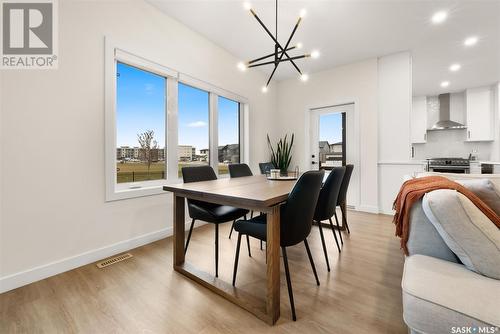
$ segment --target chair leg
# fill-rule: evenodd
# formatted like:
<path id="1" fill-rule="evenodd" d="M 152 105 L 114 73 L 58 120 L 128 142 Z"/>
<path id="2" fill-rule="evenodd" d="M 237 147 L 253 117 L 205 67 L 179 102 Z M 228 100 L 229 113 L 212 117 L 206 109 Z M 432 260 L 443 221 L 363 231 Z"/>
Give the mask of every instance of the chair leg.
<path id="1" fill-rule="evenodd" d="M 218 277 L 218 262 L 219 244 L 219 224 L 215 224 L 215 277 Z"/>
<path id="2" fill-rule="evenodd" d="M 238 236 L 237 245 L 235 259 L 233 273 L 233 278 L 232 285 L 235 286 L 235 283 L 237 271 L 238 265 L 240 248 L 241 240 L 241 233 L 238 233 Z"/>
<path id="3" fill-rule="evenodd" d="M 304 242 L 308 256 L 316 281 L 316 282 L 319 287 L 320 284 L 317 273 L 316 269 L 309 246 L 307 240 L 308 239 L 304 239 Z"/>
<path id="4" fill-rule="evenodd" d="M 293 321 L 296 321 L 296 317 L 294 301 L 292 287 L 291 282 L 287 256 L 286 249 L 285 247 L 282 247 L 283 259 L 285 270 L 286 278 L 288 291 L 291 307 L 292 313 L 292 317 Z"/>
<path id="5" fill-rule="evenodd" d="M 340 206 L 341 210 L 343 219 L 343 223 L 344 223 L 347 230 L 348 234 L 350 234 L 349 225 L 348 227 L 347 217 L 344 209 L 344 205 L 342 205 Z"/>
<path id="6" fill-rule="evenodd" d="M 264 241 L 260 240 L 260 250 L 263 250 L 263 242 Z"/>
<path id="7" fill-rule="evenodd" d="M 190 240 L 192 233 L 195 221 L 195 219 L 192 219 L 192 220 L 189 231 L 188 236 L 185 247 L 184 252 L 184 254 L 186 254 Z"/>
<path id="8" fill-rule="evenodd" d="M 326 245 L 325 243 L 324 236 L 322 228 L 321 221 L 319 221 L 318 224 L 319 229 L 320 233 L 321 240 L 324 254 L 327 266 L 328 273 L 329 271 L 330 273 L 330 268 L 329 261 L 327 253 Z"/>
<path id="9" fill-rule="evenodd" d="M 340 241 L 341 239 L 341 243 L 343 246 L 343 240 L 341 232 L 339 223 L 338 218 L 336 214 L 336 213 L 334 214 L 335 218 L 337 227 L 339 231 Z"/>
<path id="10" fill-rule="evenodd" d="M 331 218 L 329 218 L 329 222 L 331 227 L 331 229 L 333 233 L 334 238 L 339 252 L 340 254 L 341 250 L 340 245 L 339 245 L 337 237 L 335 231 L 335 229 L 332 222 Z"/>
<path id="11" fill-rule="evenodd" d="M 246 235 L 247 243 L 248 253 L 249 257 L 251 257 L 250 242 L 249 235 Z"/>
<path id="12" fill-rule="evenodd" d="M 252 209 L 250 213 L 250 218 L 253 218 L 254 211 Z"/>
<path id="13" fill-rule="evenodd" d="M 233 222 L 231 226 L 230 234 L 229 235 L 229 239 L 231 239 L 231 236 L 234 229 L 234 225 L 236 221 L 237 220 L 233 220 Z"/>

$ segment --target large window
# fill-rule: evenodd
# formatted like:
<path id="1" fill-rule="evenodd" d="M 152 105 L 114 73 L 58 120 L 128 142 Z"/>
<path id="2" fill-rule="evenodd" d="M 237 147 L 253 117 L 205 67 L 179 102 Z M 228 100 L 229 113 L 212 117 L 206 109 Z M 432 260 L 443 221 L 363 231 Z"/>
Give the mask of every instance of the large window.
<path id="1" fill-rule="evenodd" d="M 157 180 L 166 178 L 165 149 L 165 135 L 166 81 L 165 77 L 126 64 L 121 62 L 117 62 L 116 75 L 116 144 L 116 183 L 124 183 Z"/>
<path id="2" fill-rule="evenodd" d="M 181 176 L 181 168 L 186 166 L 201 165 L 205 165 L 209 164 L 209 117 L 210 113 L 209 104 L 209 93 L 200 89 L 195 88 L 185 84 L 179 83 L 178 86 L 178 146 L 177 150 L 178 154 L 178 175 Z"/>
<path id="3" fill-rule="evenodd" d="M 160 63 L 129 52 L 115 44 L 111 39 L 106 39 L 105 52 L 105 102 L 106 200 L 116 200 L 164 193 L 161 186 L 169 182 L 176 183 L 181 181 L 181 169 L 185 166 L 210 165 L 219 175 L 228 173 L 228 164 L 241 162 L 246 147 L 242 144 L 248 140 L 244 135 L 243 120 L 248 118 L 248 105 L 246 99 L 236 94 L 167 67 Z"/>
<path id="4" fill-rule="evenodd" d="M 218 98 L 218 171 L 219 175 L 228 173 L 228 164 L 240 162 L 240 103 L 220 96 Z"/>

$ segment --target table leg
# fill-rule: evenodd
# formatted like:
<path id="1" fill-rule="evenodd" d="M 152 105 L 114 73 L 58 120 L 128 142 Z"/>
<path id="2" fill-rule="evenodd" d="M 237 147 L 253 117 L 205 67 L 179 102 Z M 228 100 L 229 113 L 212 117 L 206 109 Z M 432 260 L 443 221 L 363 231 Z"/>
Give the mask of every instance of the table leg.
<path id="1" fill-rule="evenodd" d="M 267 213 L 267 241 L 266 245 L 267 259 L 267 288 L 266 311 L 273 325 L 279 319 L 280 313 L 280 235 L 280 206 L 277 205 L 273 207 L 271 212 Z"/>
<path id="2" fill-rule="evenodd" d="M 185 232 L 185 197 L 176 196 L 174 193 L 173 214 L 173 245 L 174 249 L 173 254 L 173 265 L 175 270 L 175 267 L 183 264 L 185 260 L 184 252 Z"/>

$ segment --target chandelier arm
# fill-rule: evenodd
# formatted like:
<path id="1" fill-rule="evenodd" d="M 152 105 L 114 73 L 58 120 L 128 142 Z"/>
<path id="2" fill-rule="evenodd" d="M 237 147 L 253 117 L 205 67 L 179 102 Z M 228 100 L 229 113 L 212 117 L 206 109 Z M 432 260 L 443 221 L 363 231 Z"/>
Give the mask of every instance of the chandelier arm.
<path id="1" fill-rule="evenodd" d="M 266 59 L 275 55 L 275 53 L 272 53 L 265 56 L 254 59 L 247 62 L 247 64 L 251 64 L 256 62 L 262 60 Z M 288 51 L 292 50 L 296 48 L 296 46 L 292 46 L 292 47 L 286 49 L 286 51 Z M 283 53 L 283 51 L 280 51 L 280 53 Z"/>
<path id="2" fill-rule="evenodd" d="M 266 86 L 265 84 L 266 88 L 269 84 L 275 72 L 278 67 L 279 63 L 276 63 L 274 68 L 270 76 L 267 81 Z"/>
<path id="3" fill-rule="evenodd" d="M 295 60 L 305 58 L 307 58 L 311 56 L 308 54 L 304 54 L 298 56 L 290 57 L 280 60 L 279 63 L 288 61 L 292 62 Z M 267 62 L 249 65 L 248 68 L 256 67 L 261 66 L 275 64 L 275 63 L 274 59 L 273 61 L 269 61 Z"/>
<path id="4" fill-rule="evenodd" d="M 301 20 L 300 16 L 299 18 L 293 29 L 291 34 L 286 43 L 284 49 L 286 50 L 288 47 L 299 25 L 301 21 Z M 284 52 L 283 51 L 278 59 L 278 63 L 282 60 L 283 56 L 286 53 Z"/>
<path id="5" fill-rule="evenodd" d="M 273 35 L 265 25 L 262 21 L 257 15 L 255 11 L 252 9 L 250 9 L 251 14 L 252 14 L 263 28 L 273 40 L 278 47 L 282 50 L 284 50 L 284 49 Z M 285 50 L 284 52 L 286 57 L 290 60 L 292 64 L 299 73 L 299 74 L 303 74 L 302 73 L 298 67 Z"/>

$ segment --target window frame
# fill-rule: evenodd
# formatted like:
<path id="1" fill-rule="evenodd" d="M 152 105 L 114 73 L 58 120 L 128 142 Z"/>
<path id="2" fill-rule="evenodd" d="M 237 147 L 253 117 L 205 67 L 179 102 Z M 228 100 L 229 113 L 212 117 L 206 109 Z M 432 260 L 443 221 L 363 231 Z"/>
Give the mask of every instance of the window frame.
<path id="1" fill-rule="evenodd" d="M 167 184 L 181 183 L 182 179 L 178 177 L 178 163 L 177 158 L 178 136 L 178 82 L 209 92 L 209 164 L 218 175 L 218 156 L 214 160 L 213 151 L 218 155 L 218 96 L 224 97 L 239 103 L 239 130 L 240 162 L 249 162 L 249 152 L 248 148 L 249 136 L 248 126 L 249 122 L 249 102 L 246 98 L 207 82 L 177 71 L 163 65 L 158 61 L 150 60 L 154 57 L 143 58 L 129 48 L 121 47 L 125 44 L 120 44 L 106 36 L 105 41 L 105 155 L 105 173 L 106 201 L 112 201 L 161 194 L 165 194 L 162 187 Z M 117 87 L 116 78 L 118 62 L 165 77 L 166 81 L 165 125 L 165 170 L 166 179 L 125 183 L 117 183 L 116 160 L 117 139 L 116 108 L 116 91 Z"/>

